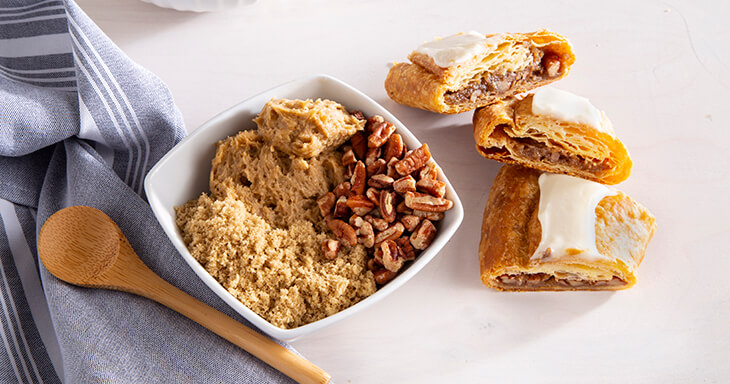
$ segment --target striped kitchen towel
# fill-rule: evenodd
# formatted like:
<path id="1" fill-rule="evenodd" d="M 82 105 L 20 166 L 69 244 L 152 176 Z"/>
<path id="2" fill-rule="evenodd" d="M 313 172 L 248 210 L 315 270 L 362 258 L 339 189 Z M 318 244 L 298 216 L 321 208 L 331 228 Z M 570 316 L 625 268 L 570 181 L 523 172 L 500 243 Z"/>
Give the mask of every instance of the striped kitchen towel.
<path id="1" fill-rule="evenodd" d="M 290 382 L 286 377 L 243 351 L 174 312 L 148 300 L 125 293 L 76 287 L 57 280 L 39 262 L 36 247 L 37 234 L 43 222 L 54 212 L 69 205 L 89 205 L 104 211 L 118 223 L 133 247 L 149 267 L 171 283 L 243 322 L 195 276 L 169 242 L 143 198 L 143 179 L 151 167 L 184 135 L 183 120 L 163 82 L 127 58 L 71 0 L 3 0 L 0 4 L 0 220 L 0 383 L 107 383 L 209 383 Z"/>

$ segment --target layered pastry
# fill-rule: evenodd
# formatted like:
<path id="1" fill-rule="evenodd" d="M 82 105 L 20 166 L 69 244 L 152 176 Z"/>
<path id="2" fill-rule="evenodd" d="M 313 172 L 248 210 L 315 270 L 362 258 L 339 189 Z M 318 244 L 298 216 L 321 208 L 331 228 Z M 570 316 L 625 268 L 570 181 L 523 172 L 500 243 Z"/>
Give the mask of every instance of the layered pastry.
<path id="1" fill-rule="evenodd" d="M 515 165 L 505 165 L 499 172 L 492 187 L 484 213 L 479 254 L 482 281 L 486 285 L 500 290 L 519 291 L 610 290 L 630 288 L 636 281 L 636 271 L 644 256 L 647 246 L 655 231 L 655 219 L 648 210 L 625 194 L 605 185 L 565 175 L 547 173 Z"/>
<path id="2" fill-rule="evenodd" d="M 616 184 L 629 178 L 632 162 L 625 146 L 615 135 L 610 121 L 604 113 L 592 105 L 588 99 L 550 87 L 541 89 L 523 98 L 510 97 L 476 110 L 473 119 L 476 148 L 484 157 L 507 163 L 518 164 L 549 172 L 570 175 L 606 184 Z"/>
<path id="3" fill-rule="evenodd" d="M 487 105 L 502 98 L 528 91 L 566 76 L 575 59 L 571 46 L 566 38 L 545 29 L 530 33 L 510 33 L 486 35 L 475 32 L 461 33 L 426 43 L 420 46 L 408 56 L 410 63 L 397 63 L 390 70 L 385 81 L 385 88 L 390 98 L 402 104 L 435 112 L 450 114 L 463 112 Z"/>

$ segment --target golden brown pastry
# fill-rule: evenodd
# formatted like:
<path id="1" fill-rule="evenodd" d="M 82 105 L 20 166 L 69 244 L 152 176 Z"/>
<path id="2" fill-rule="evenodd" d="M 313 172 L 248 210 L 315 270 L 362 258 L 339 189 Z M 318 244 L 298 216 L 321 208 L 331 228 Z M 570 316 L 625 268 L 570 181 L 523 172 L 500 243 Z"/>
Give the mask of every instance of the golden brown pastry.
<path id="1" fill-rule="evenodd" d="M 511 33 L 484 35 L 474 32 L 462 33 L 424 44 L 409 55 L 410 63 L 397 63 L 390 70 L 385 81 L 385 88 L 390 98 L 402 104 L 435 112 L 450 114 L 468 111 L 491 103 L 501 98 L 527 91 L 552 82 L 566 76 L 575 59 L 571 46 L 565 37 L 543 29 L 531 33 Z"/>
<path id="2" fill-rule="evenodd" d="M 505 165 L 499 172 L 492 187 L 484 213 L 479 254 L 482 281 L 487 286 L 508 291 L 613 290 L 629 288 L 636 282 L 636 271 L 644 256 L 646 248 L 656 228 L 655 219 L 648 210 L 623 193 L 604 185 L 569 176 L 550 174 L 515 165 Z M 578 195 L 587 193 L 587 197 Z M 590 240 L 595 244 L 586 244 Z"/>
<path id="3" fill-rule="evenodd" d="M 611 123 L 604 113 L 593 107 L 587 99 L 562 91 L 551 88 L 544 88 L 523 98 L 511 97 L 476 110 L 473 118 L 474 134 L 477 149 L 484 157 L 506 163 L 518 164 L 548 172 L 567 174 L 606 184 L 616 184 L 629 178 L 632 163 L 627 149 L 615 135 Z"/>

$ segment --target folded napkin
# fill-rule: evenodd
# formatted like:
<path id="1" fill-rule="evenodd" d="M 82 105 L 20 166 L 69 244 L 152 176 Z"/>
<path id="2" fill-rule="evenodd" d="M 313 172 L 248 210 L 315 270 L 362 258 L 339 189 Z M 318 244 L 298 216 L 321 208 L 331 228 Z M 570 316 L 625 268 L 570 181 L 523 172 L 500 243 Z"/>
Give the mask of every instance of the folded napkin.
<path id="1" fill-rule="evenodd" d="M 57 210 L 70 205 L 88 205 L 100 209 L 117 222 L 142 260 L 163 278 L 201 300 L 245 323 L 202 283 L 179 256 L 156 221 L 144 198 L 143 179 L 151 167 L 185 134 L 182 118 L 163 82 L 126 57 L 71 0 L 9 0 L 0 7 L 0 219 L 0 339 L 0 382 L 135 383 L 211 383 L 290 382 L 287 377 L 197 324 L 154 302 L 126 293 L 76 287 L 56 279 L 39 262 L 36 247 L 37 235 L 44 221 Z"/>

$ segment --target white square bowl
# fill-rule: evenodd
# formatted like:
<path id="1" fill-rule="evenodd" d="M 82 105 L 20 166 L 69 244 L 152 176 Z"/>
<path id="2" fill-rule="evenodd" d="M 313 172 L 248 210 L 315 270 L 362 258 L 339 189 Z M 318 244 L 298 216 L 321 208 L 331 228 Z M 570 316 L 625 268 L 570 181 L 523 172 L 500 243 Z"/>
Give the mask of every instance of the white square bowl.
<path id="1" fill-rule="evenodd" d="M 343 311 L 309 324 L 291 329 L 284 329 L 273 325 L 249 309 L 219 284 L 189 252 L 175 223 L 175 208 L 209 191 L 209 177 L 212 160 L 215 154 L 215 143 L 246 129 L 255 129 L 256 125 L 252 121 L 271 97 L 294 99 L 328 99 L 341 103 L 349 110 L 360 110 L 367 116 L 378 114 L 394 124 L 409 149 L 415 149 L 421 145 L 417 138 L 389 112 L 370 98 L 349 85 L 327 75 L 314 75 L 284 84 L 262 93 L 238 104 L 211 119 L 178 144 L 158 162 L 146 177 L 144 185 L 148 200 L 155 215 L 166 233 L 183 258 L 204 283 L 236 311 L 262 331 L 276 338 L 289 341 L 332 324 L 368 307 L 400 287 L 426 265 L 442 249 L 458 228 L 463 218 L 463 207 L 452 186 L 441 171 L 441 176 L 446 185 L 446 197 L 453 201 L 454 206 L 437 225 L 438 231 L 433 243 L 392 280 L 370 296 Z"/>

